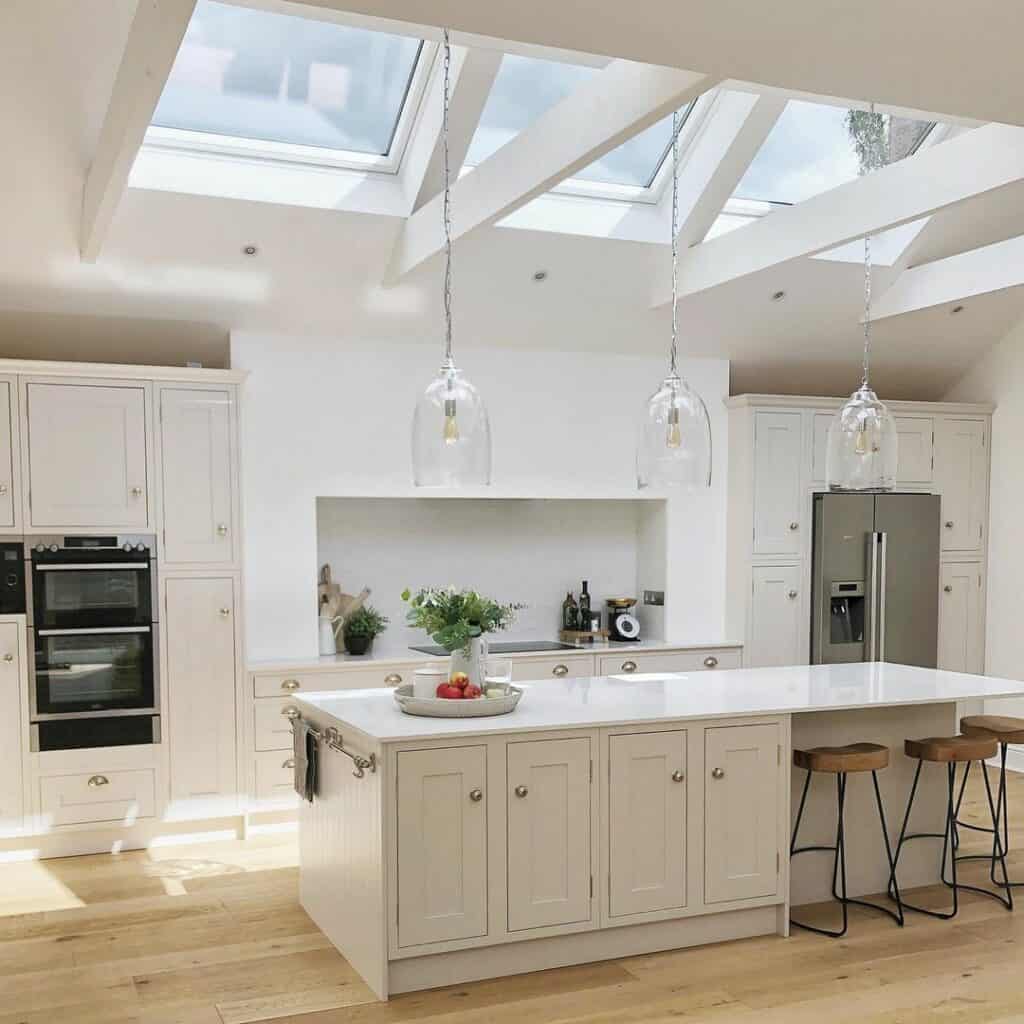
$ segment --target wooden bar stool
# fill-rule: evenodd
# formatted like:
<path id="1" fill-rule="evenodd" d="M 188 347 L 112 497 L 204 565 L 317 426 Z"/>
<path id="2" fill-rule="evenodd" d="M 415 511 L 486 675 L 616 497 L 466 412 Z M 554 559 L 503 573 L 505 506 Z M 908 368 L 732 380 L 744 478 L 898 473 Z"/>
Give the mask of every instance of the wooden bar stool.
<path id="1" fill-rule="evenodd" d="M 960 725 L 962 733 L 970 736 L 994 738 L 999 746 L 1000 755 L 999 780 L 996 802 L 996 830 L 960 821 L 960 811 L 970 769 L 970 763 L 965 771 L 956 805 L 955 840 L 959 846 L 958 828 L 963 828 L 994 834 L 1002 824 L 1001 846 L 1004 857 L 1009 854 L 1009 829 L 1006 763 L 1009 744 L 1024 744 L 1024 718 L 1001 716 L 978 715 L 962 717 Z M 999 882 L 996 876 L 996 845 L 994 841 L 991 857 L 984 855 L 965 856 L 960 859 L 991 859 L 990 877 L 993 884 L 1003 888 L 1022 886 L 1024 882 Z M 987 766 L 983 761 L 982 766 L 987 775 Z"/>
<path id="2" fill-rule="evenodd" d="M 823 747 L 793 751 L 793 764 L 807 772 L 791 841 L 790 857 L 806 852 L 827 851 L 834 853 L 832 896 L 842 907 L 842 927 L 838 930 L 829 930 L 802 923 L 791 917 L 790 922 L 793 926 L 834 938 L 845 936 L 848 925 L 848 905 L 853 904 L 887 914 L 901 926 L 904 922 L 903 911 L 895 876 L 895 863 L 890 843 L 876 772 L 889 764 L 889 751 L 887 747 L 869 743 L 856 743 L 839 747 Z M 846 858 L 844 817 L 847 774 L 871 772 L 885 850 L 890 869 L 889 891 L 896 904 L 896 910 L 847 896 Z M 835 846 L 797 846 L 798 834 L 812 778 L 815 772 L 835 774 L 837 782 L 837 832 Z M 841 890 L 837 892 L 837 881 Z"/>
<path id="3" fill-rule="evenodd" d="M 959 891 L 964 890 L 989 896 L 1000 902 L 1009 910 L 1013 909 L 1012 894 L 1007 885 L 1006 894 L 958 882 L 957 865 L 961 858 L 956 855 L 956 773 L 958 764 L 965 763 L 967 772 L 972 761 L 984 761 L 995 754 L 998 742 L 991 736 L 960 736 L 905 740 L 905 754 L 918 761 L 895 854 L 895 864 L 898 865 L 904 843 L 919 838 L 943 838 L 943 847 L 940 873 L 941 881 L 953 891 L 953 902 L 951 911 L 933 911 L 902 901 L 905 908 L 940 919 L 951 919 L 957 915 L 959 907 Z M 945 764 L 947 768 L 947 807 L 943 833 L 906 833 L 923 765 L 926 761 L 932 763 Z M 984 776 L 993 829 L 995 847 L 993 855 L 1001 864 L 1004 881 L 1008 883 L 1004 854 L 998 832 L 997 816 L 986 769 Z M 949 857 L 951 880 L 946 877 L 947 852 Z"/>

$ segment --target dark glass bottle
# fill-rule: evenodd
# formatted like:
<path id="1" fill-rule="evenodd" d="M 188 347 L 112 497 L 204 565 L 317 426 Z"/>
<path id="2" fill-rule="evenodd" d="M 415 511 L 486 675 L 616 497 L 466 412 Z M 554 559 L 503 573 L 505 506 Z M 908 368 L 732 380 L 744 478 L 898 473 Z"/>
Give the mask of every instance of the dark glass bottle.
<path id="1" fill-rule="evenodd" d="M 578 609 L 577 604 L 571 592 L 568 592 L 565 600 L 562 606 L 562 629 L 569 631 L 574 631 L 579 629 Z"/>
<path id="2" fill-rule="evenodd" d="M 586 631 L 591 631 L 591 600 L 588 589 L 588 581 L 584 580 L 582 583 L 582 587 L 578 605 L 578 613 L 579 629 Z"/>

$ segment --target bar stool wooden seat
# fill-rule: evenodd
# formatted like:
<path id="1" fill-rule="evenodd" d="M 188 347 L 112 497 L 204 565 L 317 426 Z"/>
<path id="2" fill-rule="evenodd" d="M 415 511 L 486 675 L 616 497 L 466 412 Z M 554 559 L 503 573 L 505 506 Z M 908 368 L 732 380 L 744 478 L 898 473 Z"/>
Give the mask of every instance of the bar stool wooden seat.
<path id="1" fill-rule="evenodd" d="M 999 779 L 996 802 L 996 830 L 1002 825 L 1001 842 L 1003 856 L 1009 855 L 1009 825 L 1006 764 L 1009 744 L 1024 744 L 1024 718 L 992 715 L 977 715 L 962 717 L 960 725 L 962 733 L 969 736 L 995 739 L 1000 752 Z M 988 827 L 960 821 L 960 812 L 970 769 L 969 763 L 964 774 L 956 806 L 956 817 L 954 834 L 955 844 L 959 845 L 959 828 L 965 828 L 995 835 L 994 830 Z M 991 859 L 990 878 L 993 884 L 1002 887 L 1020 887 L 1024 882 L 1000 882 L 996 877 L 996 845 L 994 842 L 992 855 L 975 855 L 965 856 L 960 859 Z"/>
<path id="2" fill-rule="evenodd" d="M 876 772 L 888 767 L 890 751 L 887 747 L 870 743 L 857 743 L 838 747 L 821 747 L 793 751 L 793 764 L 807 772 L 791 841 L 790 857 L 809 852 L 827 851 L 834 853 L 832 896 L 842 906 L 842 927 L 836 931 L 808 925 L 790 917 L 792 926 L 834 938 L 839 938 L 846 934 L 848 926 L 848 906 L 853 904 L 887 914 L 900 926 L 904 924 L 903 911 L 895 876 L 895 863 L 890 843 Z M 890 869 L 889 891 L 896 904 L 896 910 L 847 896 L 846 852 L 844 814 L 848 773 L 871 772 L 885 850 Z M 798 835 L 812 778 L 815 772 L 835 775 L 837 782 L 837 829 L 835 845 L 797 847 Z"/>
<path id="3" fill-rule="evenodd" d="M 951 919 L 958 913 L 960 891 L 965 890 L 993 897 L 1009 910 L 1014 908 L 1006 872 L 1005 855 L 998 833 L 998 820 L 985 761 L 996 753 L 997 743 L 994 737 L 981 735 L 960 735 L 949 737 L 932 737 L 918 740 L 906 739 L 904 748 L 906 755 L 918 761 L 894 857 L 894 880 L 904 843 L 921 838 L 943 839 L 943 845 L 940 875 L 943 884 L 952 889 L 953 901 L 951 911 L 936 911 L 920 907 L 903 900 L 904 908 L 941 919 Z M 994 842 L 993 859 L 1001 864 L 1006 893 L 958 882 L 957 864 L 966 858 L 956 854 L 956 773 L 958 764 L 965 764 L 965 775 L 974 760 L 982 762 L 986 790 L 993 827 Z M 924 762 L 946 765 L 947 772 L 947 805 L 944 829 L 942 833 L 916 833 L 908 834 L 907 830 Z M 946 876 L 947 855 L 949 862 L 951 879 Z M 894 884 L 889 895 L 899 894 Z"/>

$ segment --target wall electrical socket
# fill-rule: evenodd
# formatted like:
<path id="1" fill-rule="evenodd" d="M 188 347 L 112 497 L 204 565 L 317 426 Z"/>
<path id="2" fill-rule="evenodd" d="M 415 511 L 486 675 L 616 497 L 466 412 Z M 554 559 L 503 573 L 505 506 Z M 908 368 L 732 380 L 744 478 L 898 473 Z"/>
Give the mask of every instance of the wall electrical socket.
<path id="1" fill-rule="evenodd" d="M 644 590 L 642 602 L 644 606 L 664 606 L 664 591 L 658 590 Z"/>

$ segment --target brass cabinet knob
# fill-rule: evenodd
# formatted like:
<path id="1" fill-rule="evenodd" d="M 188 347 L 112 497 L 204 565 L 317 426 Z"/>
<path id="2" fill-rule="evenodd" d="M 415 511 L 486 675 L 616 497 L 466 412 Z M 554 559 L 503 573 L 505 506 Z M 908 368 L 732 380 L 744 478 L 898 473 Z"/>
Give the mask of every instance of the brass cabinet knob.
<path id="1" fill-rule="evenodd" d="M 724 778 L 725 774 L 724 769 L 720 768 L 714 768 L 711 774 L 713 778 L 717 780 Z"/>
<path id="2" fill-rule="evenodd" d="M 109 779 L 103 775 L 94 775 L 88 779 L 87 785 L 91 788 L 99 788 L 109 784 Z"/>
<path id="3" fill-rule="evenodd" d="M 950 593 L 953 591 L 953 587 L 948 584 L 943 587 L 944 592 L 946 593 Z"/>
<path id="4" fill-rule="evenodd" d="M 12 663 L 14 660 L 14 655 L 10 653 L 6 653 L 3 657 L 3 661 L 7 663 Z"/>
<path id="5" fill-rule="evenodd" d="M 281 709 L 281 715 L 291 720 L 294 720 L 300 717 L 300 710 L 292 705 L 287 705 Z"/>
<path id="6" fill-rule="evenodd" d="M 717 657 L 713 656 L 709 656 L 704 659 L 703 663 L 705 667 L 711 669 L 716 667 L 719 663 Z"/>
<path id="7" fill-rule="evenodd" d="M 517 785 L 514 790 L 516 796 L 520 798 L 525 798 L 528 794 L 528 788 L 523 785 Z"/>
<path id="8" fill-rule="evenodd" d="M 228 533 L 228 528 L 227 524 L 221 523 L 217 525 L 216 530 L 217 534 L 222 537 L 226 536 Z"/>
<path id="9" fill-rule="evenodd" d="M 290 758 L 283 761 L 281 767 L 284 769 L 288 769 L 290 770 L 295 768 L 295 762 L 294 758 Z"/>
<path id="10" fill-rule="evenodd" d="M 402 683 L 402 676 L 398 673 L 391 673 L 385 676 L 384 681 L 386 685 L 396 686 Z"/>
<path id="11" fill-rule="evenodd" d="M 0 483 L 0 495 L 6 495 L 8 492 L 8 484 L 4 483 Z"/>
<path id="12" fill-rule="evenodd" d="M 135 498 L 141 497 L 143 493 L 143 489 L 138 486 L 133 486 L 130 490 L 131 496 Z"/>
<path id="13" fill-rule="evenodd" d="M 799 521 L 793 521 L 789 523 L 789 527 L 790 531 L 797 531 L 799 528 Z"/>
<path id="14" fill-rule="evenodd" d="M 950 520 L 944 523 L 944 527 L 947 529 L 953 529 L 954 525 L 954 521 Z"/>
<path id="15" fill-rule="evenodd" d="M 300 689 L 301 685 L 299 681 L 292 678 L 290 678 L 283 681 L 280 685 L 280 689 L 287 691 L 294 691 Z"/>
<path id="16" fill-rule="evenodd" d="M 483 796 L 482 789 L 476 788 L 470 791 L 469 796 L 470 800 L 474 802 L 480 802 Z"/>
<path id="17" fill-rule="evenodd" d="M 229 617 L 231 612 L 230 608 L 226 607 L 221 607 L 219 610 L 219 615 L 224 618 Z"/>
<path id="18" fill-rule="evenodd" d="M 564 664 L 559 663 L 552 670 L 552 674 L 557 677 L 563 677 L 567 675 L 569 671 L 568 667 Z"/>
<path id="19" fill-rule="evenodd" d="M 624 661 L 621 666 L 621 671 L 625 673 L 630 673 L 635 672 L 637 668 L 637 664 L 631 660 Z"/>
<path id="20" fill-rule="evenodd" d="M 792 589 L 787 592 L 787 597 L 792 600 L 797 598 L 798 594 L 798 590 Z"/>
<path id="21" fill-rule="evenodd" d="M 684 774 L 681 770 L 677 770 L 672 773 L 671 777 L 674 782 L 678 783 L 684 781 Z"/>

